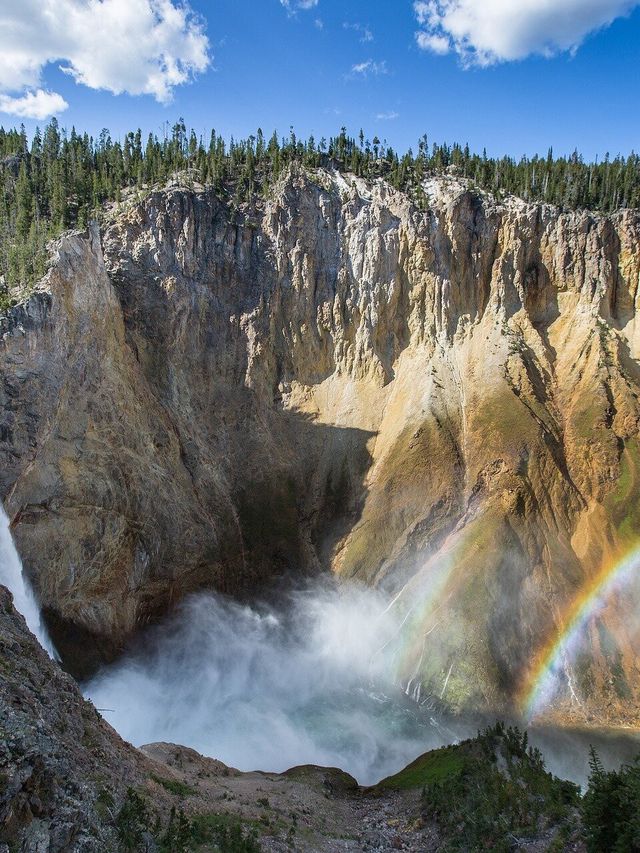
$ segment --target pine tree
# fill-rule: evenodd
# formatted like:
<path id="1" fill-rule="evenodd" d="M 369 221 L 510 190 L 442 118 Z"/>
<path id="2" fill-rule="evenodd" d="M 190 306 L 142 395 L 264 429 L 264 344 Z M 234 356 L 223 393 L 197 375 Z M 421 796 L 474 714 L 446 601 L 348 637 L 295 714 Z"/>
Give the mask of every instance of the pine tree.
<path id="1" fill-rule="evenodd" d="M 16 196 L 16 221 L 15 228 L 17 237 L 22 240 L 27 239 L 31 225 L 33 213 L 33 198 L 30 180 L 27 169 L 26 160 L 23 159 L 20 165 L 15 194 Z"/>

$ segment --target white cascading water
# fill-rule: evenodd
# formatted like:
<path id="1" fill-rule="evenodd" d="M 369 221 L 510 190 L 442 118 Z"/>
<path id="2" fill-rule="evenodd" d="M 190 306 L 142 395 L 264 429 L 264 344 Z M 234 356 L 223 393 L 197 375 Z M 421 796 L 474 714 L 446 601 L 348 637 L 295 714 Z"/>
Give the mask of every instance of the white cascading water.
<path id="1" fill-rule="evenodd" d="M 0 583 L 8 588 L 13 595 L 14 605 L 24 618 L 29 628 L 36 637 L 42 646 L 52 658 L 57 659 L 55 649 L 42 621 L 40 610 L 32 588 L 23 572 L 22 564 L 11 535 L 9 520 L 0 502 Z"/>

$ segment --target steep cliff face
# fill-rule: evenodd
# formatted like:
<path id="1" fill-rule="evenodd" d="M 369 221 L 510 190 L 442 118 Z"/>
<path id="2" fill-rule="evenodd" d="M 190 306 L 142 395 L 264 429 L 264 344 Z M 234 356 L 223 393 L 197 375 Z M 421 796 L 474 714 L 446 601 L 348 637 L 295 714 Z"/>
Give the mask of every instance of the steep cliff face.
<path id="1" fill-rule="evenodd" d="M 400 677 L 417 696 L 435 693 L 454 704 L 499 705 L 521 695 L 549 639 L 562 630 L 572 605 L 602 570 L 634 546 L 637 533 L 640 340 L 636 322 L 640 261 L 640 215 L 630 211 L 608 218 L 509 201 L 498 204 L 445 177 L 428 183 L 429 209 L 424 213 L 381 181 L 371 185 L 326 171 L 309 176 L 294 171 L 267 201 L 234 213 L 210 191 L 172 188 L 112 212 L 102 233 L 74 234 L 59 242 L 54 266 L 33 297 L 1 320 L 0 483 L 21 555 L 43 601 L 57 644 L 80 671 L 116 651 L 134 630 L 190 590 L 207 585 L 240 594 L 275 574 L 332 568 L 337 574 L 383 587 L 407 618 L 398 657 Z M 631 715 L 638 689 L 629 595 L 623 595 L 594 621 L 588 665 L 581 665 L 580 713 L 612 718 Z"/>

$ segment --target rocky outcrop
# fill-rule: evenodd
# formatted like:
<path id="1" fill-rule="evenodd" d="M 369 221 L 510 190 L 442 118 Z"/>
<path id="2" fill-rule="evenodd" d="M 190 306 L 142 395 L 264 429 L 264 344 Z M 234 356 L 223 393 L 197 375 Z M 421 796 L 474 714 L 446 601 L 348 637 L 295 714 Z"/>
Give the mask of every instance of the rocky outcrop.
<path id="1" fill-rule="evenodd" d="M 127 202 L 110 214 L 102 233 L 72 234 L 58 242 L 53 267 L 34 295 L 1 320 L 0 486 L 23 561 L 41 597 L 56 644 L 80 673 L 116 651 L 136 629 L 190 590 L 205 586 L 241 595 L 272 576 L 331 567 L 337 574 L 383 587 L 406 616 L 399 661 L 399 676 L 416 697 L 434 693 L 455 705 L 499 706 L 522 694 L 535 656 L 563 626 L 567 611 L 603 568 L 634 546 L 637 528 L 640 343 L 636 322 L 640 261 L 640 215 L 628 211 L 608 217 L 480 196 L 449 177 L 428 182 L 429 209 L 422 211 L 381 181 L 371 184 L 323 170 L 311 176 L 295 170 L 275 188 L 270 198 L 235 212 L 211 191 L 176 187 Z M 633 602 L 627 595 L 598 617 L 587 666 L 582 666 L 583 712 L 613 719 L 633 716 L 639 683 L 635 667 L 636 642 L 626 615 Z"/>
<path id="2" fill-rule="evenodd" d="M 91 705 L 83 700 L 75 682 L 50 660 L 27 629 L 22 617 L 14 610 L 10 594 L 0 585 L 0 849 L 5 843 L 24 851 L 108 851 L 118 849 L 115 816 L 129 786 L 142 783 L 152 764 L 121 740 Z"/>

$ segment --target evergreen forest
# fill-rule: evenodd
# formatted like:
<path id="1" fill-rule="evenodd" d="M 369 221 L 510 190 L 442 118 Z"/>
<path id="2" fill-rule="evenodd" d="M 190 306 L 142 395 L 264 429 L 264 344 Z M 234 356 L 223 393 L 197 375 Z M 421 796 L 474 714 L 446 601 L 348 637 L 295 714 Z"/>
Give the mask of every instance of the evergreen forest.
<path id="1" fill-rule="evenodd" d="M 123 192 L 136 187 L 140 192 L 166 183 L 175 173 L 182 173 L 184 180 L 212 187 L 236 207 L 267 190 L 293 161 L 311 169 L 326 165 L 370 179 L 381 177 L 398 189 L 408 192 L 418 206 L 425 207 L 426 199 L 422 186 L 424 178 L 448 172 L 467 179 L 471 187 L 491 192 L 498 200 L 509 194 L 570 210 L 587 209 L 605 212 L 640 206 L 640 157 L 634 153 L 586 163 L 576 151 L 569 157 L 556 157 L 550 149 L 546 156 L 494 158 L 471 152 L 468 145 L 431 143 L 425 134 L 415 149 L 400 155 L 379 138 L 351 137 L 344 127 L 333 139 L 298 139 L 292 127 L 287 137 L 265 136 L 261 130 L 244 140 L 226 140 L 213 130 L 206 141 L 179 120 L 160 137 L 151 133 L 144 140 L 141 130 L 127 133 L 122 140 L 114 140 L 105 128 L 97 138 L 62 129 L 55 118 L 29 141 L 24 127 L 0 131 L 0 305 L 11 302 L 11 293 L 29 286 L 46 272 L 47 242 L 69 228 L 83 228 L 106 202 L 120 202 Z"/>

